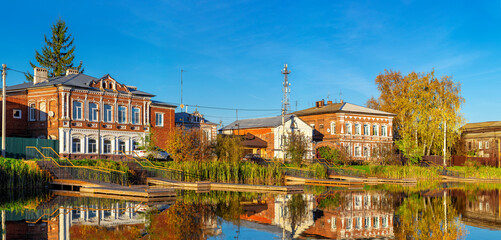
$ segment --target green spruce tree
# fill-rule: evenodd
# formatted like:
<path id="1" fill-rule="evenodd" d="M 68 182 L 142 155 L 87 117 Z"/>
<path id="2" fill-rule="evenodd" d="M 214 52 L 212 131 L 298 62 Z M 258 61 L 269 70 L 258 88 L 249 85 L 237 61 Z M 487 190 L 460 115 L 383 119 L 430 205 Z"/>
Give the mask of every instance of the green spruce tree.
<path id="1" fill-rule="evenodd" d="M 82 62 L 75 68 L 73 64 L 75 46 L 73 46 L 73 40 L 72 35 L 68 32 L 68 28 L 63 20 L 59 19 L 51 28 L 52 32 L 52 36 L 49 40 L 45 34 L 44 36 L 46 45 L 42 48 L 41 53 L 35 49 L 35 58 L 40 67 L 46 68 L 48 71 L 48 77 L 64 76 L 67 69 L 75 69 L 82 73 L 83 73 Z M 25 74 L 27 81 L 33 81 L 33 76 L 29 71 Z M 31 68 L 37 67 L 38 66 L 30 61 Z"/>

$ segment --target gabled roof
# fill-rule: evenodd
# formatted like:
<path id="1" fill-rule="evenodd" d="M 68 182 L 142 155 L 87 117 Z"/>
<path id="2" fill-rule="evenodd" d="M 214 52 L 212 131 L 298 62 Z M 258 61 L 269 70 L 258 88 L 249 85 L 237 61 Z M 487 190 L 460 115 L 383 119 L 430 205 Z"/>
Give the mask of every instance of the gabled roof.
<path id="1" fill-rule="evenodd" d="M 10 86 L 6 87 L 6 91 L 11 91 L 43 87 L 60 85 L 94 90 L 100 90 L 89 85 L 94 81 L 98 81 L 102 79 L 110 77 L 108 73 L 100 79 L 80 73 L 78 74 L 73 74 L 62 76 L 54 77 L 47 80 L 49 81 L 42 82 L 35 84 L 31 82 L 24 83 Z M 137 95 L 151 96 L 151 97 L 155 96 L 155 95 L 141 91 L 139 91 L 133 88 L 127 88 L 132 94 Z"/>
<path id="2" fill-rule="evenodd" d="M 163 102 L 152 100 L 151 99 L 152 105 L 153 106 L 157 106 L 166 107 L 173 108 L 177 108 L 177 106 L 175 105 L 170 104 Z"/>
<path id="3" fill-rule="evenodd" d="M 276 127 L 281 125 L 282 123 L 282 117 L 280 116 L 274 116 L 276 117 L 259 118 L 249 119 L 239 120 L 229 124 L 229 125 L 225 126 L 222 130 L 249 129 L 247 128 L 259 128 Z M 286 122 L 291 119 L 294 115 L 293 114 L 289 114 L 285 116 L 285 122 Z"/>
<path id="4" fill-rule="evenodd" d="M 254 148 L 266 148 L 267 146 L 267 142 L 256 136 L 250 133 L 248 133 L 244 135 L 227 135 L 223 134 L 222 137 L 225 138 L 239 138 L 243 147 Z"/>
<path id="5" fill-rule="evenodd" d="M 295 115 L 300 116 L 315 115 L 319 114 L 334 113 L 351 113 L 370 114 L 375 115 L 392 116 L 396 116 L 396 114 L 390 113 L 369 108 L 345 102 L 343 103 L 335 103 L 329 104 L 319 107 L 314 107 L 294 112 Z"/>
<path id="6" fill-rule="evenodd" d="M 177 112 L 179 113 L 175 113 L 175 123 L 201 123 L 199 122 L 191 122 L 190 119 L 193 114 L 192 113 L 182 112 Z M 202 119 L 205 124 L 209 124 L 218 125 L 215 123 L 211 122 L 205 118 L 203 116 Z"/>
<path id="7" fill-rule="evenodd" d="M 494 128 L 500 128 L 501 126 L 501 121 L 487 121 L 489 122 L 485 122 L 469 123 L 465 124 L 462 128 L 465 130 L 485 129 Z"/>

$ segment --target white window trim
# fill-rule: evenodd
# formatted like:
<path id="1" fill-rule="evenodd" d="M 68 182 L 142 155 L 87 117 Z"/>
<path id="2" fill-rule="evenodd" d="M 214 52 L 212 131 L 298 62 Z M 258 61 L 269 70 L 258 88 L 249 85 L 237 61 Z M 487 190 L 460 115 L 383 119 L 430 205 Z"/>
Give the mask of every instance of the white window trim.
<path id="1" fill-rule="evenodd" d="M 164 126 L 164 113 L 159 112 L 155 112 L 155 126 L 162 127 Z M 161 122 L 162 123 L 158 124 L 157 120 L 158 122 L 158 117 L 156 116 L 161 115 Z"/>
<path id="2" fill-rule="evenodd" d="M 36 121 L 36 104 L 35 102 L 30 102 L 28 105 L 28 109 L 29 121 Z M 33 109 L 32 105 L 34 105 L 35 106 Z M 32 110 L 34 111 L 32 114 Z"/>
<path id="3" fill-rule="evenodd" d="M 132 121 L 131 122 L 135 125 L 141 125 L 141 108 L 136 106 L 137 107 L 132 107 L 131 114 L 132 119 L 131 119 Z M 134 113 L 134 109 L 137 109 L 138 110 L 138 114 L 137 117 L 135 124 L 134 121 L 135 118 Z"/>
<path id="4" fill-rule="evenodd" d="M 355 135 L 362 135 L 362 124 L 360 123 L 355 123 Z M 357 129 L 358 129 L 358 133 L 357 134 Z M 357 127 L 358 124 L 358 128 Z"/>
<path id="5" fill-rule="evenodd" d="M 99 118 L 99 103 L 95 102 L 88 102 L 88 111 L 89 121 L 96 122 L 98 122 Z M 90 111 L 92 110 L 90 106 L 91 104 L 95 104 L 96 107 L 95 108 L 96 111 L 95 114 Z M 95 118 L 96 119 L 91 119 L 91 115 L 92 117 L 94 114 Z"/>
<path id="6" fill-rule="evenodd" d="M 381 128 L 381 136 L 386 136 L 384 137 L 388 136 L 388 129 L 387 125 L 382 125 Z M 384 132 L 383 130 L 384 127 Z"/>
<path id="7" fill-rule="evenodd" d="M 374 124 L 372 125 L 373 129 L 373 135 L 376 136 L 380 136 L 380 126 L 378 124 Z M 374 132 L 374 126 L 376 126 L 376 130 L 378 131 Z"/>
<path id="8" fill-rule="evenodd" d="M 87 139 L 87 153 L 92 154 L 97 154 L 98 152 L 98 142 L 96 138 L 92 137 L 91 137 Z M 90 141 L 93 140 L 95 141 L 94 146 L 95 144 L 95 152 L 91 152 L 90 149 L 90 143 L 91 145 Z"/>
<path id="9" fill-rule="evenodd" d="M 84 105 L 82 101 L 73 100 L 72 103 L 72 110 L 71 114 L 72 116 L 72 120 L 82 120 L 84 114 L 82 114 L 83 112 L 83 105 Z M 80 104 L 80 118 L 75 118 L 75 102 L 81 103 Z"/>
<path id="10" fill-rule="evenodd" d="M 118 105 L 117 110 L 117 119 L 119 124 L 127 124 L 128 117 L 127 114 L 128 111 L 127 106 L 122 105 Z M 120 111 L 121 113 L 120 107 L 123 107 L 125 109 L 125 113 L 123 114 L 124 120 L 125 121 L 120 121 L 123 119 L 120 119 Z"/>
<path id="11" fill-rule="evenodd" d="M 83 142 L 83 138 L 75 136 L 71 136 L 71 153 L 83 153 L 83 147 L 85 146 Z M 79 141 L 80 148 L 79 151 L 74 151 L 73 147 L 75 143 L 74 139 L 78 139 Z"/>
<path id="12" fill-rule="evenodd" d="M 353 128 L 352 123 L 348 122 L 346 123 L 345 124 L 346 130 L 346 134 L 348 134 L 352 135 L 354 133 L 352 132 Z"/>
<path id="13" fill-rule="evenodd" d="M 16 119 L 22 119 L 22 110 L 20 109 L 13 109 L 13 118 Z M 14 116 L 16 115 L 16 112 L 20 112 L 19 117 Z"/>
<path id="14" fill-rule="evenodd" d="M 105 122 L 112 123 L 113 121 L 113 112 L 114 114 L 113 107 L 115 107 L 111 104 L 104 104 L 103 107 L 103 122 Z M 104 116 L 108 115 L 107 114 L 107 111 L 106 106 L 110 106 L 111 108 L 109 110 L 110 114 L 110 118 L 105 121 L 104 120 Z"/>
<path id="15" fill-rule="evenodd" d="M 331 121 L 330 126 L 330 130 L 331 128 L 330 133 L 332 135 L 336 134 L 336 131 L 335 126 L 336 126 L 334 121 Z"/>
<path id="16" fill-rule="evenodd" d="M 370 132 L 371 125 L 367 123 L 364 123 L 363 125 L 364 133 L 363 135 L 368 136 L 372 135 L 370 134 L 371 130 Z M 365 127 L 366 126 L 367 126 L 367 130 L 369 131 L 364 131 L 366 130 Z"/>

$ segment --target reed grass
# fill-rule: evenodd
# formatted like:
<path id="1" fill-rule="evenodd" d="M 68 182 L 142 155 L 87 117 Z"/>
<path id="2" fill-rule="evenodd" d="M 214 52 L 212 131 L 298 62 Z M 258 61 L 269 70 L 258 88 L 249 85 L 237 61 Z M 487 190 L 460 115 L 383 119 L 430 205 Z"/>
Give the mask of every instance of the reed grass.
<path id="1" fill-rule="evenodd" d="M 447 169 L 458 172 L 464 175 L 464 177 L 470 177 L 484 179 L 501 179 L 501 168 L 490 167 L 484 166 L 456 166 L 452 167 L 448 167 Z"/>
<path id="2" fill-rule="evenodd" d="M 424 167 L 408 165 L 404 166 L 396 166 L 388 165 L 390 166 L 372 165 L 368 165 L 364 166 L 350 166 L 352 168 L 364 171 L 367 177 L 390 178 L 396 179 L 409 178 L 414 178 L 418 180 L 433 180 L 433 181 L 442 179 L 439 173 L 440 167 Z"/>
<path id="3" fill-rule="evenodd" d="M 35 161 L 28 161 L 6 158 L 0 158 L 0 189 L 17 189 L 20 191 L 37 191 L 44 188 L 49 180 L 49 176 L 46 172 L 42 170 L 37 166 Z"/>
<path id="4" fill-rule="evenodd" d="M 194 179 L 189 179 L 191 175 L 198 176 L 212 182 L 234 183 L 247 184 L 255 184 L 278 185 L 282 184 L 282 172 L 280 166 L 277 164 L 273 164 L 265 166 L 248 162 L 242 162 L 238 163 L 221 161 L 206 161 L 204 162 L 188 161 L 182 162 L 155 162 L 155 164 L 165 167 L 181 170 L 185 172 L 188 181 Z"/>
<path id="5" fill-rule="evenodd" d="M 75 160 L 71 160 L 72 163 L 77 166 L 88 166 L 105 168 L 114 170 L 118 170 L 124 172 L 128 172 L 129 168 L 125 162 L 121 162 L 117 161 L 100 159 L 77 159 Z"/>

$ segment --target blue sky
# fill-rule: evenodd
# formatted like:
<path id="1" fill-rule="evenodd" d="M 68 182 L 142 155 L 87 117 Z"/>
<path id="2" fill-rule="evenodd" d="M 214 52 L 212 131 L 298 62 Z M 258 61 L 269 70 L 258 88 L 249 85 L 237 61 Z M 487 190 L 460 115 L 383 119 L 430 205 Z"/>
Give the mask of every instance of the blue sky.
<path id="1" fill-rule="evenodd" d="M 184 68 L 184 103 L 195 105 L 238 108 L 279 109 L 281 105 L 281 90 L 283 77 L 280 72 L 284 63 L 288 63 L 290 71 L 292 110 L 306 108 L 313 106 L 314 102 L 321 99 L 339 100 L 341 91 L 343 100 L 363 106 L 368 98 L 379 95 L 373 79 L 385 69 L 425 72 L 435 69 L 438 75 L 452 75 L 454 80 L 462 83 L 462 94 L 466 100 L 462 112 L 468 122 L 501 120 L 501 112 L 495 110 L 501 99 L 498 89 L 501 75 L 501 1 L 230 1 L 185 1 L 42 1 L 8 1 L 3 4 L 0 64 L 5 62 L 9 68 L 30 71 L 29 60 L 34 61 L 34 50 L 43 47 L 43 34 L 50 34 L 50 26 L 60 17 L 66 21 L 75 40 L 77 62 L 83 60 L 86 75 L 100 77 L 108 73 L 118 81 L 157 95 L 156 100 L 174 103 L 180 103 L 180 69 Z M 217 122 L 222 119 L 225 124 L 235 120 L 235 112 L 200 108 L 210 121 Z M 239 118 L 279 115 L 280 111 L 253 112 L 239 111 Z M 20 73 L 9 72 L 8 85 L 20 83 L 25 79 Z"/>

